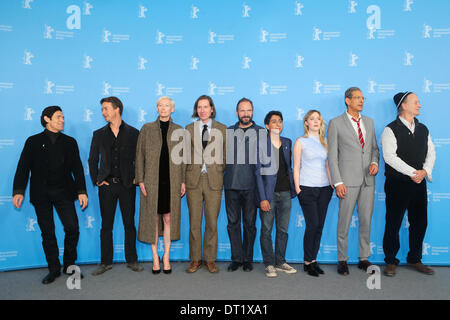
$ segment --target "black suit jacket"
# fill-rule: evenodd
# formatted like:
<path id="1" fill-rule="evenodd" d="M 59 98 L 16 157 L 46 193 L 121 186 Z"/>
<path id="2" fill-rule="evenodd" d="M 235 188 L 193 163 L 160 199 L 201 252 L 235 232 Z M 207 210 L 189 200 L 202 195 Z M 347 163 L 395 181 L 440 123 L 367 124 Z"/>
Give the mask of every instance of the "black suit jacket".
<path id="1" fill-rule="evenodd" d="M 108 130 L 110 130 L 109 123 L 107 125 L 95 131 L 94 131 L 91 145 L 88 163 L 91 178 L 94 185 L 103 181 L 110 175 L 112 158 L 111 145 L 110 139 L 107 138 Z M 135 176 L 135 165 L 136 149 L 139 132 L 137 129 L 127 124 L 122 119 L 123 125 L 120 133 L 121 137 L 120 160 L 119 158 L 121 176 L 124 186 L 131 187 Z"/>
<path id="2" fill-rule="evenodd" d="M 30 186 L 30 203 L 36 203 L 45 198 L 48 178 L 48 172 L 49 154 L 48 145 L 51 144 L 51 139 L 43 132 L 29 137 L 26 141 L 19 160 L 14 179 L 13 188 L 13 195 L 18 194 L 24 194 L 27 186 L 29 176 L 31 171 Z M 75 200 L 79 194 L 86 194 L 86 188 L 83 167 L 80 159 L 78 146 L 75 139 L 60 132 L 60 135 L 56 141 L 57 144 L 61 144 L 63 151 L 64 173 L 65 189 L 67 196 L 70 200 Z"/>

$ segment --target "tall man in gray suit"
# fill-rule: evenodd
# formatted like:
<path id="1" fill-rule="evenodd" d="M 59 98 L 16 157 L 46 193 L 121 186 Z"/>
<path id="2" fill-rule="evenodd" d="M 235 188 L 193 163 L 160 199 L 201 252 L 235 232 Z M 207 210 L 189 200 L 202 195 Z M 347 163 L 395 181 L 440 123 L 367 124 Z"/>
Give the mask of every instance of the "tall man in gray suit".
<path id="1" fill-rule="evenodd" d="M 360 89 L 356 87 L 350 87 L 345 93 L 345 102 L 348 110 L 342 115 L 331 120 L 328 128 L 329 162 L 331 177 L 336 190 L 336 194 L 340 198 L 339 208 L 337 238 L 338 256 L 338 273 L 342 275 L 348 275 L 347 257 L 347 248 L 348 232 L 352 215 L 356 204 L 359 220 L 359 259 L 358 268 L 365 270 L 372 264 L 367 260 L 370 254 L 370 228 L 374 202 L 375 176 L 378 172 L 379 152 L 375 136 L 373 119 L 359 115 L 363 109 L 364 98 Z"/>

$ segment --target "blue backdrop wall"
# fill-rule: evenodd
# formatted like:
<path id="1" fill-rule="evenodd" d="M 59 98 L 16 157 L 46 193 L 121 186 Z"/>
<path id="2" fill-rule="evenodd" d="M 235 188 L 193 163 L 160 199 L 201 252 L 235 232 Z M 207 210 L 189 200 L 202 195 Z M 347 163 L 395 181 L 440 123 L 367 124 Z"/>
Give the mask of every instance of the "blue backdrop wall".
<path id="1" fill-rule="evenodd" d="M 432 265 L 450 265 L 449 240 L 450 214 L 449 166 L 445 164 L 450 156 L 450 138 L 448 129 L 450 88 L 450 24 L 448 17 L 450 2 L 443 0 L 346 1 L 290 0 L 278 1 L 260 0 L 232 1 L 64 0 L 12 0 L 0 2 L 0 107 L 2 118 L 0 129 L 0 270 L 46 266 L 45 257 L 41 245 L 41 236 L 28 191 L 22 209 L 15 209 L 11 204 L 12 182 L 17 163 L 26 138 L 42 130 L 39 119 L 42 109 L 49 105 L 61 105 L 66 118 L 65 133 L 77 139 L 88 185 L 89 207 L 82 212 L 77 205 L 80 227 L 78 263 L 97 263 L 100 258 L 100 234 L 101 220 L 97 193 L 88 176 L 87 161 L 92 132 L 105 124 L 99 102 L 102 97 L 116 95 L 124 102 L 124 120 L 139 129 L 157 117 L 155 102 L 160 95 L 168 95 L 176 101 L 174 121 L 182 125 L 190 123 L 193 103 L 200 94 L 211 94 L 217 107 L 217 120 L 228 125 L 236 122 L 235 104 L 243 96 L 253 99 L 255 107 L 254 119 L 261 125 L 268 110 L 282 110 L 285 119 L 283 135 L 294 140 L 303 133 L 301 119 L 308 109 L 317 108 L 327 121 L 345 111 L 343 92 L 350 86 L 359 86 L 367 98 L 363 114 L 374 118 L 378 145 L 384 127 L 397 115 L 391 98 L 396 92 L 408 90 L 416 92 L 422 104 L 420 120 L 429 127 L 437 154 L 432 183 L 428 184 L 429 224 L 424 243 L 423 262 Z M 384 165 L 382 159 L 376 182 L 376 196 L 371 235 L 372 262 L 383 263 L 382 241 L 385 222 Z M 302 262 L 305 222 L 297 199 L 293 199 L 286 260 L 293 262 Z M 336 234 L 338 199 L 333 195 L 328 212 L 318 259 L 326 263 L 335 263 L 337 259 Z M 173 243 L 171 257 L 175 260 L 189 260 L 189 222 L 186 201 L 182 199 L 181 239 Z M 226 228 L 227 220 L 224 204 L 218 219 L 219 233 L 218 260 L 230 260 L 230 247 Z M 114 243 L 114 262 L 124 261 L 124 234 L 119 209 L 115 220 Z M 355 211 L 349 234 L 350 263 L 358 260 L 358 218 Z M 408 222 L 406 217 L 401 232 L 401 247 L 399 257 L 404 263 L 408 248 Z M 137 242 L 140 261 L 151 261 L 151 246 Z M 55 218 L 59 247 L 63 253 L 63 230 L 59 219 Z M 259 241 L 259 217 L 254 259 L 262 261 Z"/>

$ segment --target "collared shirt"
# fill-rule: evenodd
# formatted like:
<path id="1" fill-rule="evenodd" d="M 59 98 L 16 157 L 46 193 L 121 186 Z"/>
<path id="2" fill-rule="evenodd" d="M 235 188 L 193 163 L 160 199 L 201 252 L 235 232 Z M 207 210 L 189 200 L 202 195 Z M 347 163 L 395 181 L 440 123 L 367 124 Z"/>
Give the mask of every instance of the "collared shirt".
<path id="1" fill-rule="evenodd" d="M 240 128 L 240 123 L 239 121 L 227 128 L 227 137 L 226 141 L 227 147 L 227 153 L 226 166 L 223 183 L 225 190 L 250 190 L 254 189 L 256 184 L 255 179 L 255 165 L 257 161 L 257 146 L 259 139 L 259 130 L 263 130 L 264 134 L 266 134 L 266 130 L 259 126 L 253 121 L 249 127 L 245 128 Z"/>
<path id="2" fill-rule="evenodd" d="M 355 117 L 351 116 L 346 110 L 346 115 L 348 116 L 349 120 L 353 127 L 355 131 L 357 138 L 359 135 L 358 130 L 358 126 L 356 122 L 351 119 Z M 360 114 L 358 119 L 354 119 L 356 120 L 360 119 L 359 124 L 360 122 L 360 128 L 363 135 L 364 142 L 365 140 L 366 142 L 366 130 L 361 116 Z M 339 185 L 343 184 L 343 182 L 341 181 L 333 185 L 336 187 Z M 378 163 L 374 162 L 370 163 L 378 166 Z"/>
<path id="3" fill-rule="evenodd" d="M 346 113 L 354 129 L 357 136 L 359 136 L 358 129 L 358 127 L 357 122 L 354 121 L 353 122 L 352 118 L 356 120 L 360 119 L 359 124 L 360 122 L 360 126 L 363 136 L 365 142 L 366 139 L 366 130 L 362 118 L 360 114 L 358 119 L 357 119 L 356 119 L 347 112 Z"/>
<path id="4" fill-rule="evenodd" d="M 199 123 L 199 127 L 200 139 L 202 139 L 202 133 L 205 123 L 204 124 L 202 120 L 197 120 Z M 208 119 L 210 120 L 206 123 L 209 136 L 210 136 L 212 124 L 212 119 Z M 204 173 L 206 173 L 207 172 L 206 165 L 204 162 L 202 168 L 201 172 Z"/>
<path id="5" fill-rule="evenodd" d="M 411 177 L 416 175 L 412 172 L 416 172 L 416 169 L 410 166 L 400 158 L 397 155 L 397 141 L 393 132 L 391 128 L 386 127 L 383 132 L 381 137 L 382 141 L 382 149 L 384 161 L 390 166 L 394 169 L 403 174 Z M 427 172 L 427 180 L 431 182 L 432 180 L 432 172 L 434 165 L 436 157 L 435 149 L 429 133 L 428 136 L 428 151 L 423 165 L 423 169 Z M 415 128 L 415 122 L 411 123 L 399 116 L 400 121 L 414 134 Z"/>
<path id="6" fill-rule="evenodd" d="M 124 126 L 124 122 L 122 121 L 120 126 L 119 127 L 119 131 L 116 138 L 110 126 L 108 126 L 108 132 L 107 139 L 109 140 L 111 147 L 111 167 L 110 176 L 119 178 L 121 177 L 120 168 L 120 150 L 121 148 L 123 143 L 121 137 L 121 133 L 123 130 Z"/>

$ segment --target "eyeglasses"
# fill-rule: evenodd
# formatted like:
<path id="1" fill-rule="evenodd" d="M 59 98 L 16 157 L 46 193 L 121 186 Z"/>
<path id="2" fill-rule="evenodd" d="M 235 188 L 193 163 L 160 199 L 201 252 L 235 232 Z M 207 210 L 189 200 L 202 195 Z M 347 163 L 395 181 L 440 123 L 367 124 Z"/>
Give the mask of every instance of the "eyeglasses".
<path id="1" fill-rule="evenodd" d="M 361 100 L 364 101 L 368 99 L 362 96 L 351 96 L 351 99 L 353 99 L 353 98 L 357 100 Z"/>

